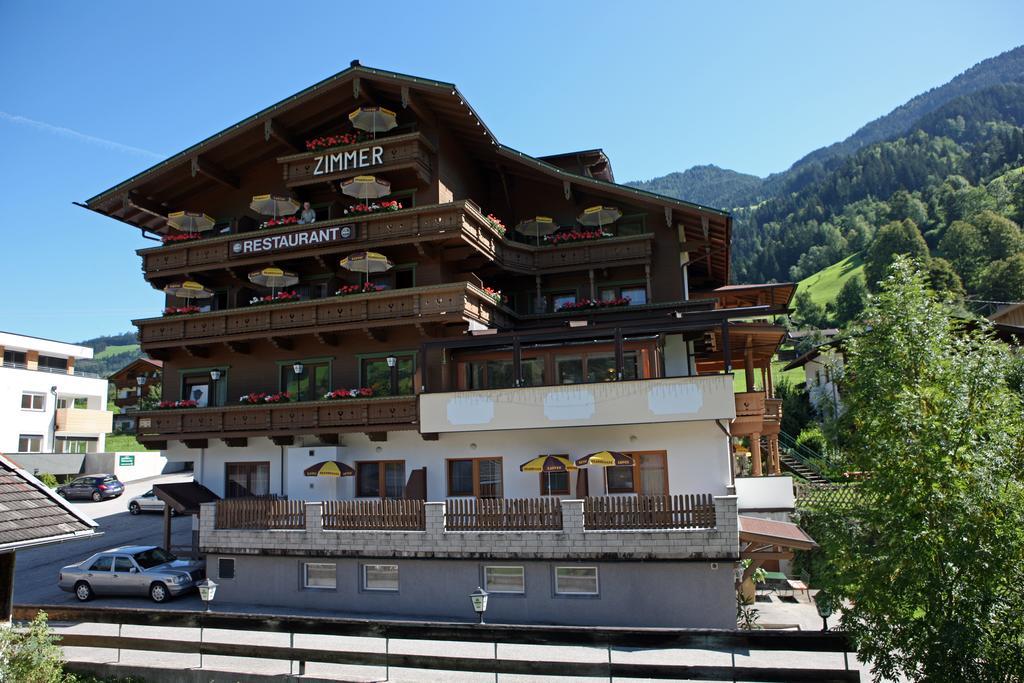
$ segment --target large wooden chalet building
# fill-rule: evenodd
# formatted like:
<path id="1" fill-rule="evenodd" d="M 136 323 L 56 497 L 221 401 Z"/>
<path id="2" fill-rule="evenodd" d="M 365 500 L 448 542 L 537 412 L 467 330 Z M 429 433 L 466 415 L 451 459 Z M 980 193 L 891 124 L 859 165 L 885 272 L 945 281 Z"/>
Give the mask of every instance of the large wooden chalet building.
<path id="1" fill-rule="evenodd" d="M 771 319 L 787 311 L 792 285 L 729 286 L 731 219 L 729 213 L 615 184 L 610 159 L 599 149 L 535 158 L 502 145 L 454 85 L 353 65 L 86 201 L 86 207 L 164 241 L 138 252 L 147 283 L 168 293 L 166 312 L 135 321 L 144 353 L 163 362 L 163 408 L 137 414 L 139 439 L 174 460 L 194 462 L 196 481 L 223 499 L 203 505 L 195 526 L 221 601 L 285 605 L 359 613 L 471 617 L 469 593 L 481 585 L 491 594 L 488 619 L 547 623 L 729 627 L 734 625 L 736 568 L 739 558 L 806 542 L 787 525 L 767 520 L 746 536 L 736 492 L 737 476 L 777 474 L 780 402 L 773 398 L 769 361 L 784 333 Z M 733 443 L 745 436 L 754 455 L 734 456 Z M 735 393 L 733 367 L 745 370 L 745 391 Z"/>

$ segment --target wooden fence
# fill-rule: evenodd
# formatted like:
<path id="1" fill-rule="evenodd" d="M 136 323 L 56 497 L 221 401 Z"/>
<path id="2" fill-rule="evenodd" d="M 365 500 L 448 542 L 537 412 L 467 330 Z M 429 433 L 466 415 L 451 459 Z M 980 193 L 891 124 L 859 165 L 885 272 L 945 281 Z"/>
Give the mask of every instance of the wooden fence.
<path id="1" fill-rule="evenodd" d="M 305 515 L 305 505 L 304 501 L 263 498 L 240 498 L 216 501 L 215 529 L 304 529 L 306 520 Z"/>
<path id="2" fill-rule="evenodd" d="M 682 494 L 669 496 L 618 496 L 589 497 L 584 499 L 584 523 L 586 529 L 668 529 L 713 528 L 717 525 L 713 497 L 709 494 Z"/>
<path id="3" fill-rule="evenodd" d="M 323 528 L 330 530 L 425 530 L 425 515 L 424 500 L 336 500 L 323 502 Z"/>
<path id="4" fill-rule="evenodd" d="M 392 621 L 387 620 L 206 612 L 143 608 L 118 608 L 70 605 L 19 605 L 14 608 L 14 620 L 27 623 L 40 611 L 47 613 L 51 623 L 134 625 L 377 638 L 385 639 L 383 651 L 347 650 L 342 647 L 319 648 L 287 646 L 262 645 L 185 639 L 132 635 L 99 635 L 80 631 L 59 634 L 62 646 L 118 649 L 130 650 L 284 660 L 299 663 L 298 674 L 304 674 L 306 661 L 339 664 L 383 667 L 385 680 L 389 666 L 434 671 L 463 671 L 526 676 L 557 676 L 725 681 L 813 681 L 820 683 L 860 682 L 860 672 L 849 669 L 846 653 L 854 650 L 846 634 L 839 632 L 748 631 L 713 629 L 621 628 Z M 601 648 L 599 661 L 568 661 L 498 655 L 498 644 L 564 646 Z M 837 653 L 835 666 L 825 667 L 823 661 L 800 669 L 776 657 L 771 664 L 758 665 L 753 655 L 772 652 Z M 460 656 L 444 646 L 445 641 L 494 643 L 494 659 Z M 438 641 L 437 653 L 390 653 L 389 639 Z M 613 649 L 674 651 L 658 663 L 642 663 L 633 658 L 613 658 Z M 727 660 L 709 664 L 707 658 L 708 649 L 730 655 Z M 138 674 L 134 670 L 108 665 L 104 675 Z M 686 663 L 688 649 L 701 651 L 696 663 Z M 70 668 L 77 670 L 77 662 L 69 662 Z"/>
<path id="5" fill-rule="evenodd" d="M 562 513 L 560 500 L 553 498 L 539 498 L 536 499 L 447 499 L 445 527 L 449 531 L 463 531 L 562 530 Z"/>

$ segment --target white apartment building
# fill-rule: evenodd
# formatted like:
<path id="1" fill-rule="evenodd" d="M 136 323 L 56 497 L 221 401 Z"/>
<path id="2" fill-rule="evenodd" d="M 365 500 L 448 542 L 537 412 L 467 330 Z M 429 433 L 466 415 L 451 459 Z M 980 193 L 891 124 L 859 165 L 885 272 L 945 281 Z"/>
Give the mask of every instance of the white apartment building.
<path id="1" fill-rule="evenodd" d="M 0 367 L 0 452 L 7 454 L 18 453 L 78 453 L 101 452 L 105 447 L 105 435 L 112 430 L 112 413 L 106 410 L 108 380 L 75 370 L 76 359 L 92 359 L 93 350 L 83 346 L 0 331 L 0 349 L 2 356 Z"/>

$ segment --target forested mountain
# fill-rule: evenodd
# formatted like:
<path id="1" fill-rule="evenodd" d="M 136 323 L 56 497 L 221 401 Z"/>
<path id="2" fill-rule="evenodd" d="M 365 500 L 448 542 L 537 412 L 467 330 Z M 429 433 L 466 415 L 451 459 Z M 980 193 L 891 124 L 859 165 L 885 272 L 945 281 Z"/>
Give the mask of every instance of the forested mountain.
<path id="1" fill-rule="evenodd" d="M 916 253 L 928 264 L 936 283 L 962 297 L 966 293 L 989 299 L 1024 299 L 1024 236 L 1019 229 L 1024 219 L 1024 50 L 1023 46 L 981 63 L 943 86 L 929 91 L 868 125 L 844 141 L 809 154 L 786 171 L 757 182 L 756 178 L 712 167 L 701 167 L 634 185 L 695 201 L 717 197 L 734 214 L 733 271 L 736 282 L 798 280 L 856 253 L 863 254 L 869 280 L 891 256 L 887 249 Z M 708 187 L 721 181 L 721 188 Z"/>
<path id="2" fill-rule="evenodd" d="M 77 343 L 95 350 L 93 359 L 85 359 L 76 361 L 76 369 L 83 371 L 93 373 L 106 377 L 142 355 L 137 341 L 135 332 L 127 332 L 122 334 L 101 336 Z"/>

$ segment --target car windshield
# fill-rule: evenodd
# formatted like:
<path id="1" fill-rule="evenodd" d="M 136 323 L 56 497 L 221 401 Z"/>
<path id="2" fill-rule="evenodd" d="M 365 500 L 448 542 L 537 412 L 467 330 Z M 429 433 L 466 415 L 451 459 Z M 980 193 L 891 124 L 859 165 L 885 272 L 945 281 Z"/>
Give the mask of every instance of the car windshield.
<path id="1" fill-rule="evenodd" d="M 174 555 L 158 547 L 157 547 L 138 553 L 133 556 L 137 564 L 144 569 L 148 569 L 166 563 L 171 562 L 177 559 Z"/>

